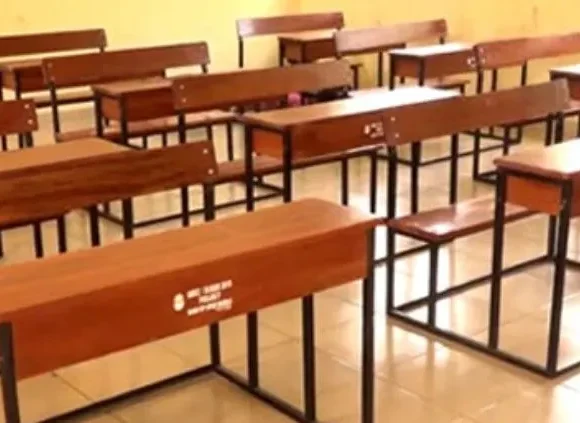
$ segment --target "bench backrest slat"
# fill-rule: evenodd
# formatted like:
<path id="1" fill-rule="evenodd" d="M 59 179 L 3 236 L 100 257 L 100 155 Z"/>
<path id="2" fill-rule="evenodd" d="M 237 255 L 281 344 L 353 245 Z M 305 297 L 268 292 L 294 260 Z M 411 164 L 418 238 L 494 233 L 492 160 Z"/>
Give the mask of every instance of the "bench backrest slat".
<path id="1" fill-rule="evenodd" d="M 402 45 L 409 43 L 433 38 L 442 39 L 447 36 L 447 25 L 446 20 L 442 19 L 425 21 L 401 23 L 380 27 L 337 31 L 335 34 L 336 49 L 339 56 L 353 54 L 386 50 L 395 46 Z"/>
<path id="2" fill-rule="evenodd" d="M 556 57 L 566 55 L 576 54 L 580 53 L 580 32 L 545 36 L 519 38 L 491 41 L 477 44 L 474 48 L 478 66 L 482 69 L 491 69 L 514 66 L 521 66 L 530 60 Z"/>
<path id="3" fill-rule="evenodd" d="M 206 66 L 210 62 L 207 42 L 194 43 L 123 50 L 56 58 L 50 58 L 43 60 L 43 66 L 46 82 L 57 87 L 63 87 L 87 85 L 118 80 L 146 77 L 156 74 L 162 74 L 167 69 L 191 66 Z"/>
<path id="4" fill-rule="evenodd" d="M 392 145 L 407 143 L 413 140 L 433 138 L 491 126 L 515 124 L 521 122 L 543 118 L 560 112 L 568 108 L 569 98 L 568 87 L 565 79 L 552 82 L 481 94 L 473 96 L 461 96 L 437 102 L 418 104 L 397 109 L 385 116 L 386 135 L 388 143 Z M 416 124 L 421 121 L 421 125 Z"/>
<path id="5" fill-rule="evenodd" d="M 0 57 L 17 56 L 59 52 L 89 49 L 104 49 L 107 45 L 107 41 L 106 34 L 104 29 L 90 29 L 86 30 L 70 31 L 46 33 L 15 35 L 0 37 Z"/>
<path id="6" fill-rule="evenodd" d="M 341 29 L 344 25 L 344 17 L 342 12 L 332 12 L 328 13 L 302 14 L 281 16 L 237 19 L 236 23 L 237 33 L 238 37 L 243 38 L 258 36 L 307 31 L 330 29 Z"/>
<path id="7" fill-rule="evenodd" d="M 211 142 L 204 141 L 170 147 L 165 149 L 141 150 L 128 150 L 81 157 L 60 162 L 56 161 L 43 165 L 18 168 L 3 172 L 0 181 L 0 226 L 6 226 L 55 216 L 71 210 L 87 207 L 95 204 L 137 196 L 204 182 L 217 172 L 213 147 Z M 40 153 L 40 148 L 49 149 L 41 153 L 58 157 L 57 153 L 67 148 L 75 148 L 74 142 L 34 148 Z M 22 154 L 36 154 L 26 149 Z M 13 158 L 19 151 L 1 154 L 11 154 Z M 100 139 L 94 142 L 107 142 Z"/>
<path id="8" fill-rule="evenodd" d="M 176 79 L 173 84 L 174 103 L 176 110 L 184 112 L 200 111 L 220 107 L 227 107 L 267 100 L 280 98 L 291 92 L 302 92 L 347 87 L 351 82 L 351 76 L 348 61 L 330 61 L 328 62 L 253 70 L 244 70 L 232 72 L 193 76 Z"/>
<path id="9" fill-rule="evenodd" d="M 0 102 L 0 135 L 4 136 L 6 135 L 30 133 L 38 129 L 38 121 L 34 101 L 30 100 L 13 100 L 9 101 Z"/>

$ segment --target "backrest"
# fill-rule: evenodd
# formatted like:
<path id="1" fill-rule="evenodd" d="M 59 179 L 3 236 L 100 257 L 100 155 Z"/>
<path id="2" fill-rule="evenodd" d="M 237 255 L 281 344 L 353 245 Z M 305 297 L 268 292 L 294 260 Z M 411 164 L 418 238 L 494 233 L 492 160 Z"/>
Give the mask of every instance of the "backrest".
<path id="1" fill-rule="evenodd" d="M 331 12 L 329 13 L 301 14 L 293 15 L 238 19 L 236 22 L 237 34 L 239 38 L 245 38 L 257 36 L 318 30 L 329 29 L 341 29 L 344 25 L 344 17 L 342 12 Z"/>
<path id="2" fill-rule="evenodd" d="M 13 100 L 0 102 L 0 136 L 30 133 L 38 129 L 38 123 L 34 100 Z"/>
<path id="3" fill-rule="evenodd" d="M 476 65 L 481 69 L 490 69 L 514 66 L 521 66 L 530 60 L 555 57 L 564 55 L 580 53 L 580 32 L 573 33 L 533 37 L 517 38 L 492 41 L 480 43 L 474 46 L 474 51 L 476 59 Z"/>
<path id="4" fill-rule="evenodd" d="M 17 35 L 0 37 L 0 57 L 28 55 L 89 49 L 98 49 L 103 50 L 107 45 L 106 33 L 104 29 L 90 29 L 83 30 L 59 32 Z"/>
<path id="5" fill-rule="evenodd" d="M 442 40 L 447 36 L 447 25 L 446 20 L 442 19 L 425 21 L 400 23 L 381 27 L 336 31 L 335 36 L 336 53 L 340 56 L 351 54 L 356 54 L 381 51 L 401 45 L 412 42 L 435 38 Z"/>
<path id="6" fill-rule="evenodd" d="M 473 96 L 460 96 L 445 100 L 418 104 L 394 109 L 385 115 L 386 138 L 389 145 L 403 144 L 418 139 L 426 139 L 468 131 L 490 126 L 507 125 L 554 115 L 568 108 L 569 96 L 568 87 L 565 80 L 557 80 L 552 82 L 481 94 Z M 421 125 L 416 124 L 421 121 Z"/>
<path id="7" fill-rule="evenodd" d="M 232 72 L 190 76 L 175 79 L 173 85 L 174 107 L 181 112 L 191 112 L 239 105 L 280 98 L 291 92 L 299 92 L 348 87 L 351 82 L 350 68 L 348 62 L 341 60 L 325 62 L 254 70 L 243 70 Z"/>
<path id="8" fill-rule="evenodd" d="M 0 226 L 23 223 L 59 215 L 69 211 L 101 203 L 138 196 L 205 182 L 217 172 L 214 152 L 212 143 L 205 141 L 174 146 L 162 149 L 142 150 L 127 149 L 119 146 L 118 150 L 108 148 L 104 154 L 86 154 L 87 150 L 103 151 L 103 140 L 86 140 L 39 147 L 7 153 L 0 161 L 7 160 L 0 179 Z M 21 163 L 31 162 L 34 154 L 53 158 L 37 165 L 15 166 L 13 160 L 18 156 Z M 59 161 L 63 151 L 69 159 Z"/>
<path id="9" fill-rule="evenodd" d="M 80 55 L 56 58 L 48 58 L 43 60 L 43 67 L 46 83 L 54 87 L 69 87 L 80 86 L 125 79 L 131 79 L 163 74 L 166 69 L 190 66 L 201 66 L 204 70 L 210 61 L 208 47 L 206 42 L 192 43 L 132 49 Z"/>

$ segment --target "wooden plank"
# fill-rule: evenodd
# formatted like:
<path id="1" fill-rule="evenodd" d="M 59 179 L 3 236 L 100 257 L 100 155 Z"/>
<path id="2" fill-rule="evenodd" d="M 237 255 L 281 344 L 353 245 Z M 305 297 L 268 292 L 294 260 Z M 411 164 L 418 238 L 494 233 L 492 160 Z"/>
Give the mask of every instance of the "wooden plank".
<path id="1" fill-rule="evenodd" d="M 106 141 L 97 139 L 89 139 L 0 154 L 0 198 L 3 204 L 0 208 L 0 225 L 18 224 L 61 214 L 71 210 L 118 199 L 122 199 L 199 183 L 207 180 L 217 172 L 212 142 L 199 142 L 152 150 L 129 150 Z"/>
<path id="2" fill-rule="evenodd" d="M 437 102 L 426 102 L 393 109 L 385 116 L 388 120 L 387 137 L 388 144 L 393 145 L 403 144 L 417 140 L 438 137 L 491 126 L 516 123 L 545 117 L 563 110 L 568 106 L 569 99 L 566 81 L 559 80 L 553 82 L 472 96 L 459 96 Z M 423 122 L 419 126 L 416 122 Z"/>
<path id="3" fill-rule="evenodd" d="M 344 25 L 344 18 L 342 12 L 302 14 L 280 16 L 238 19 L 236 22 L 237 35 L 242 38 L 254 36 L 269 35 L 286 33 L 310 31 L 328 29 L 341 29 Z"/>
<path id="4" fill-rule="evenodd" d="M 408 43 L 447 36 L 447 21 L 442 19 L 424 21 L 399 23 L 391 25 L 379 27 L 337 31 L 335 35 L 336 50 L 341 55 L 345 55 L 385 51 L 390 49 L 394 46 L 400 46 Z"/>
<path id="5" fill-rule="evenodd" d="M 112 51 L 103 53 L 87 54 L 56 58 L 48 58 L 43 61 L 46 82 L 51 83 L 58 87 L 89 85 L 116 80 L 149 77 L 157 75 L 162 75 L 164 70 L 174 68 L 201 65 L 207 65 L 209 61 L 209 50 L 206 42 L 191 43 Z"/>
<path id="6" fill-rule="evenodd" d="M 255 70 L 249 70 L 175 78 L 173 86 L 173 98 L 176 109 L 185 112 L 201 111 L 210 109 L 227 107 L 283 97 L 292 92 L 316 91 L 326 89 L 346 87 L 351 83 L 351 75 L 350 66 L 347 61 L 332 61 L 322 63 L 306 64 Z"/>
<path id="7" fill-rule="evenodd" d="M 366 273 L 367 230 L 379 223 L 378 219 L 333 203 L 312 199 L 292 203 L 184 229 L 176 230 L 95 249 L 81 251 L 0 269 L 0 320 L 13 323 L 17 373 L 20 379 L 179 333 L 365 277 Z"/>

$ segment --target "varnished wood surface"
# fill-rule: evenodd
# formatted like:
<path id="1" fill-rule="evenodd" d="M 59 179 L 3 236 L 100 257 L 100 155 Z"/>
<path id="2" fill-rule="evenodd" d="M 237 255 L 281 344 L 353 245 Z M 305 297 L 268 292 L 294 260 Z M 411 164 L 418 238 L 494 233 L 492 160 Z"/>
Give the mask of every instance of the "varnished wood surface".
<path id="1" fill-rule="evenodd" d="M 103 247 L 0 268 L 0 320 L 13 322 L 17 377 L 23 378 L 134 346 L 306 295 L 363 277 L 366 273 L 366 230 L 378 224 L 378 219 L 332 203 L 314 199 L 295 202 L 193 227 L 140 238 Z M 202 312 L 190 316 L 178 307 L 180 298 L 185 300 L 189 292 L 217 283 L 229 285 L 221 294 L 221 299 L 231 299 L 230 307 Z M 186 301 L 188 310 L 197 303 L 196 298 Z"/>
<path id="2" fill-rule="evenodd" d="M 387 225 L 400 233 L 418 237 L 423 240 L 433 242 L 446 242 L 458 237 L 464 236 L 493 227 L 495 212 L 495 197 L 484 197 L 472 200 L 464 201 L 454 205 L 431 210 L 390 220 Z M 533 213 L 522 207 L 507 204 L 505 215 L 506 222 L 512 221 L 526 217 Z"/>
<path id="3" fill-rule="evenodd" d="M 0 57 L 38 54 L 76 50 L 105 48 L 107 44 L 106 34 L 104 29 L 88 29 L 84 30 L 65 31 L 59 32 L 23 34 L 0 37 Z"/>
<path id="4" fill-rule="evenodd" d="M 391 145 L 405 144 L 414 140 L 432 138 L 485 127 L 529 121 L 543 118 L 566 109 L 569 103 L 568 87 L 565 81 L 559 80 L 551 82 L 472 96 L 459 96 L 438 102 L 425 102 L 392 109 L 386 117 L 388 122 L 387 143 Z"/>
<path id="5" fill-rule="evenodd" d="M 530 60 L 554 57 L 580 53 L 580 32 L 571 33 L 539 36 L 535 37 L 520 37 L 511 39 L 497 40 L 479 43 L 474 48 L 476 55 L 478 64 L 481 68 L 488 69 L 521 65 Z"/>
<path id="6" fill-rule="evenodd" d="M 58 215 L 74 209 L 83 208 L 99 203 L 137 196 L 204 182 L 218 172 L 212 143 L 207 141 L 150 150 L 131 150 L 100 139 L 88 139 L 23 150 L 0 153 L 0 198 L 3 205 L 0 209 L 0 225 L 7 226 Z"/>
<path id="7" fill-rule="evenodd" d="M 20 134 L 32 132 L 38 129 L 38 122 L 34 102 L 31 100 L 14 100 L 10 101 L 0 102 L 0 135 Z"/>
<path id="8" fill-rule="evenodd" d="M 236 22 L 237 32 L 238 36 L 243 38 L 253 36 L 267 35 L 330 29 L 338 29 L 344 27 L 344 18 L 342 12 L 331 12 L 327 13 L 302 14 L 279 16 L 238 19 Z"/>
<path id="9" fill-rule="evenodd" d="M 117 80 L 127 80 L 163 74 L 165 70 L 175 68 L 206 65 L 209 63 L 209 50 L 206 42 L 190 43 L 110 51 L 102 53 L 87 54 L 56 58 L 43 59 L 43 65 L 46 81 L 52 83 L 58 87 L 88 85 Z"/>
<path id="10" fill-rule="evenodd" d="M 149 78 L 141 78 L 122 81 L 118 81 L 101 84 L 92 85 L 93 91 L 107 96 L 116 98 L 121 97 L 126 94 L 137 92 L 170 88 L 172 84 L 172 79 L 160 77 L 153 77 Z"/>
<path id="11" fill-rule="evenodd" d="M 443 19 L 414 22 L 407 22 L 378 27 L 337 31 L 335 35 L 336 51 L 341 55 L 388 50 L 396 46 L 404 47 L 405 44 L 408 43 L 447 36 L 447 22 Z"/>
<path id="12" fill-rule="evenodd" d="M 232 72 L 198 75 L 174 79 L 173 92 L 175 108 L 182 111 L 190 112 L 253 103 L 264 100 L 279 99 L 292 92 L 316 91 L 326 89 L 347 87 L 351 82 L 350 66 L 346 60 L 319 63 L 251 70 L 243 70 Z"/>
<path id="13" fill-rule="evenodd" d="M 377 112 L 407 105 L 435 101 L 457 96 L 459 94 L 445 90 L 439 90 L 427 87 L 404 87 L 392 91 L 378 90 L 369 91 L 368 94 L 347 99 L 293 108 L 246 114 L 240 118 L 247 123 L 252 123 L 278 129 L 283 129 L 303 124 L 367 113 Z"/>
<path id="14" fill-rule="evenodd" d="M 563 143 L 544 148 L 511 154 L 507 156 L 498 158 L 494 160 L 495 165 L 500 169 L 511 170 L 556 180 L 568 180 L 580 178 L 580 149 L 580 139 L 576 139 L 563 142 Z"/>

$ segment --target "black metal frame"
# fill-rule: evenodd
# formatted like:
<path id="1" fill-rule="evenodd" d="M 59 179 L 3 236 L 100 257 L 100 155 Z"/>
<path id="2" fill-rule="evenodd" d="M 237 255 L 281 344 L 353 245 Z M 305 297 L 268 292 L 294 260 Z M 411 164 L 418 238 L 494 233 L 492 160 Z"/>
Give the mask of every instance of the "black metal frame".
<path id="1" fill-rule="evenodd" d="M 389 261 L 387 271 L 387 315 L 417 328 L 468 347 L 545 377 L 554 378 L 580 368 L 580 358 L 576 362 L 562 368 L 558 368 L 558 354 L 563 303 L 566 265 L 580 266 L 580 264 L 566 258 L 569 222 L 571 218 L 572 196 L 572 182 L 567 180 L 562 181 L 510 170 L 499 170 L 498 177 L 494 225 L 492 269 L 491 273 L 441 291 L 437 289 L 437 275 L 438 267 L 437 258 L 440 246 L 451 241 L 436 243 L 405 233 L 398 233 L 389 227 L 389 237 L 394 239 L 395 234 L 416 238 L 428 243 L 430 250 L 430 265 L 429 292 L 427 296 L 394 306 L 394 260 Z M 550 319 L 549 340 L 546 361 L 544 366 L 500 349 L 499 344 L 501 289 L 501 277 L 542 263 L 554 263 L 555 267 L 553 291 L 550 309 Z M 548 242 L 546 254 L 503 269 L 503 256 L 505 217 L 505 203 L 507 196 L 507 187 L 506 180 L 509 175 L 539 181 L 545 184 L 557 185 L 561 188 L 561 207 L 557 216 L 550 216 L 550 223 L 548 229 Z M 479 342 L 449 330 L 438 328 L 436 324 L 436 311 L 437 301 L 444 299 L 486 283 L 490 283 L 490 312 L 487 343 Z M 424 306 L 428 306 L 428 318 L 426 324 L 407 315 L 408 312 Z"/>

